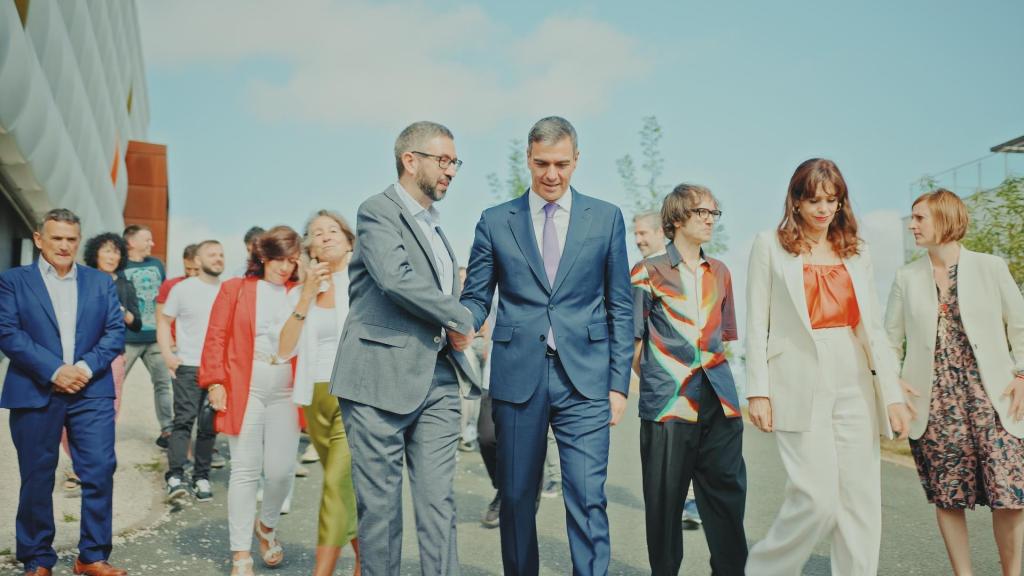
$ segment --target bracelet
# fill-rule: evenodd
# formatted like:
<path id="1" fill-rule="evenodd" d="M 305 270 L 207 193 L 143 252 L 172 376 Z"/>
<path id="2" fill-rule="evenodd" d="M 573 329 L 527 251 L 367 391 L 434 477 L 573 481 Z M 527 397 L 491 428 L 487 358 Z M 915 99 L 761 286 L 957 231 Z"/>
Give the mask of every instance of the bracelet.
<path id="1" fill-rule="evenodd" d="M 305 320 L 307 316 L 305 314 L 301 314 L 298 312 L 293 312 L 292 316 L 295 318 L 300 321 L 304 321 Z"/>
<path id="2" fill-rule="evenodd" d="M 215 389 L 219 388 L 223 388 L 223 385 L 219 383 L 215 383 L 208 387 L 207 392 L 211 392 Z"/>

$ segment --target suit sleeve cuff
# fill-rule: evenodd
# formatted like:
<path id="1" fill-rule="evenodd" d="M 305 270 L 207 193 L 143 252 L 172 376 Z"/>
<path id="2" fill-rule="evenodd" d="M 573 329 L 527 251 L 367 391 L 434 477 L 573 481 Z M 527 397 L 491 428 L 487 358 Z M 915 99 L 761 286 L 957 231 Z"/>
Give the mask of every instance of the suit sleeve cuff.
<path id="1" fill-rule="evenodd" d="M 63 365 L 60 365 L 53 373 L 50 379 L 50 383 L 56 384 L 56 380 L 59 373 Z"/>

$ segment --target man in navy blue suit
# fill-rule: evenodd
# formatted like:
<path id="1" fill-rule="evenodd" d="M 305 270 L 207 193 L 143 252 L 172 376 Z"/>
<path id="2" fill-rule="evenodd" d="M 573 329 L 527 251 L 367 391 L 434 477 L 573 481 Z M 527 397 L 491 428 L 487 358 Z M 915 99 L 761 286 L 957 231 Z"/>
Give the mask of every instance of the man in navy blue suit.
<path id="1" fill-rule="evenodd" d="M 609 425 L 615 425 L 624 411 L 630 376 L 633 316 L 623 217 L 617 206 L 583 195 L 569 186 L 579 156 L 576 132 L 566 119 L 550 116 L 535 123 L 528 137 L 527 161 L 532 177 L 531 188 L 521 197 L 484 211 L 477 226 L 462 303 L 473 313 L 477 330 L 487 317 L 495 287 L 499 294 L 497 315 L 492 334 L 493 345 L 490 388 L 497 439 L 498 473 L 501 489 L 500 522 L 502 557 L 506 575 L 536 575 L 539 569 L 535 503 L 541 480 L 549 425 L 555 433 L 560 459 L 568 534 L 574 574 L 602 576 L 608 573 L 610 548 L 605 491 L 609 443 Z"/>
<path id="2" fill-rule="evenodd" d="M 66 427 L 75 471 L 82 482 L 81 531 L 74 573 L 95 576 L 119 576 L 127 573 L 106 563 L 112 548 L 112 489 L 116 461 L 114 447 L 114 385 L 109 365 L 124 348 L 125 323 L 114 283 L 108 274 L 75 263 L 81 230 L 78 217 L 66 208 L 48 211 L 33 239 L 41 254 L 37 262 L 0 273 L 0 350 L 11 359 L 0 397 L 0 408 L 10 409 L 10 431 L 18 456 L 21 483 L 16 525 L 16 555 L 28 574 L 49 576 L 57 559 L 53 546 L 54 528 L 52 496 L 62 430 Z"/>

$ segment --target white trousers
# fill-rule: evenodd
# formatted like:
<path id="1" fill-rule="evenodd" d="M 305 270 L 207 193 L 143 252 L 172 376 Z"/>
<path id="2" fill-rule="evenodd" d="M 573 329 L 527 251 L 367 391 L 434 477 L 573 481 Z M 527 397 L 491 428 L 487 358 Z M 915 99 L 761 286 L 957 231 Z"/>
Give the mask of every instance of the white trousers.
<path id="1" fill-rule="evenodd" d="M 775 432 L 779 452 L 788 477 L 783 504 L 766 536 L 751 549 L 745 571 L 750 576 L 792 576 L 800 574 L 820 538 L 825 536 L 831 539 L 831 567 L 833 576 L 873 576 L 877 573 L 881 531 L 880 458 L 874 387 L 864 351 L 849 327 L 813 330 L 822 375 L 814 391 L 811 430 L 804 432 Z"/>
<path id="2" fill-rule="evenodd" d="M 231 469 L 228 492 L 229 538 L 232 552 L 250 551 L 256 515 L 258 486 L 262 476 L 265 481 L 259 521 L 273 529 L 278 523 L 283 503 L 290 493 L 293 481 L 300 430 L 297 409 L 291 398 L 291 368 L 290 364 L 272 365 L 255 360 L 248 400 L 239 436 L 228 436 L 231 454 Z"/>

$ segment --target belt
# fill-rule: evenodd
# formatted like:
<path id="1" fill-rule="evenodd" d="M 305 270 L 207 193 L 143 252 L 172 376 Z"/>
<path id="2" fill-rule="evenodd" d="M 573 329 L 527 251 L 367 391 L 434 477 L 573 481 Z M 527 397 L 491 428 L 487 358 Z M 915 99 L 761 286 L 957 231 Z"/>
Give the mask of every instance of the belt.
<path id="1" fill-rule="evenodd" d="M 545 356 L 545 357 L 550 358 L 558 358 L 558 351 L 555 349 L 550 348 L 552 347 L 546 347 Z"/>

